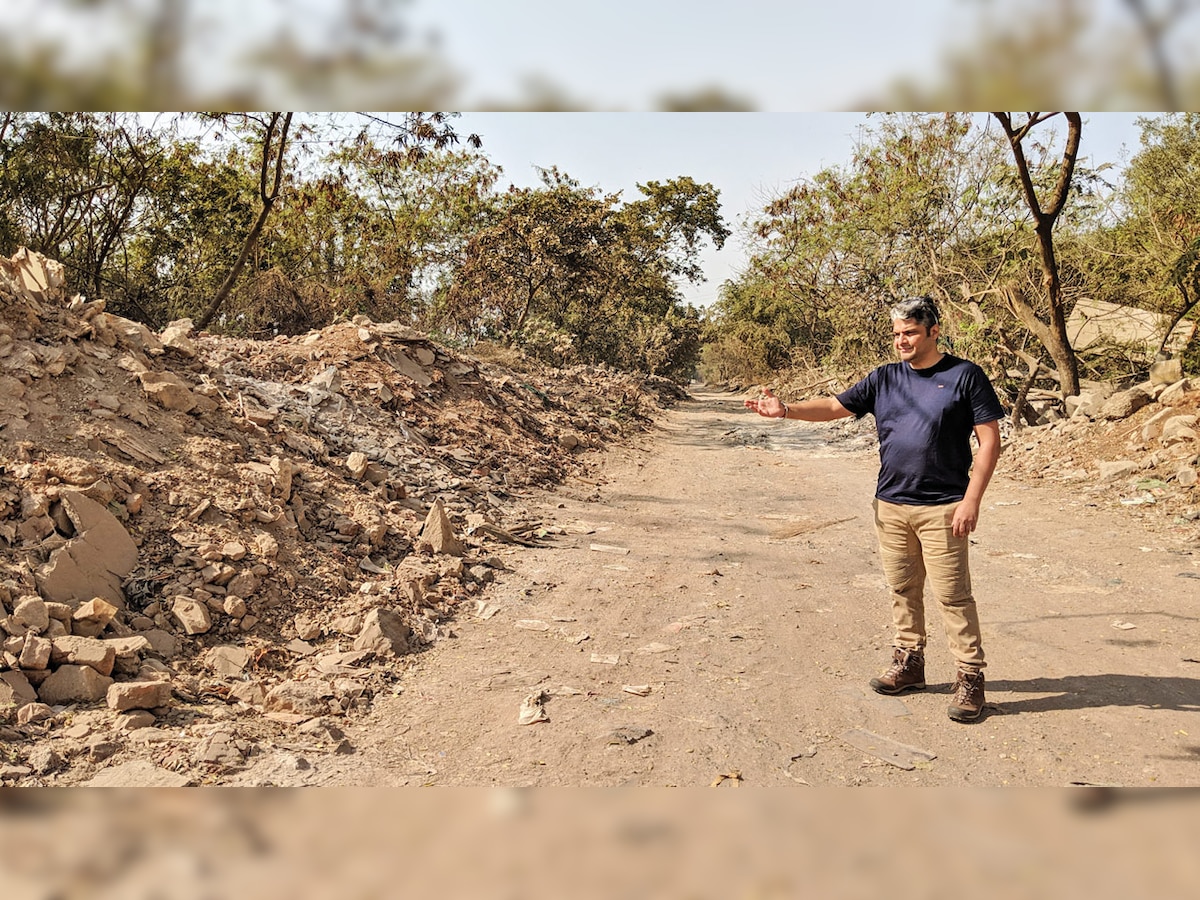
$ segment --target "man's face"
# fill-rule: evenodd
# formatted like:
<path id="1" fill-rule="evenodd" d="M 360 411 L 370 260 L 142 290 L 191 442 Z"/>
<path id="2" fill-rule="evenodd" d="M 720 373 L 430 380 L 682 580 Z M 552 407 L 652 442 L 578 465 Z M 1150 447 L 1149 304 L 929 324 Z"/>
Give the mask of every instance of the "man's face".
<path id="1" fill-rule="evenodd" d="M 901 360 L 917 367 L 933 363 L 937 356 L 937 338 L 940 326 L 935 325 L 927 327 L 918 324 L 913 319 L 895 319 L 893 323 L 894 346 Z"/>

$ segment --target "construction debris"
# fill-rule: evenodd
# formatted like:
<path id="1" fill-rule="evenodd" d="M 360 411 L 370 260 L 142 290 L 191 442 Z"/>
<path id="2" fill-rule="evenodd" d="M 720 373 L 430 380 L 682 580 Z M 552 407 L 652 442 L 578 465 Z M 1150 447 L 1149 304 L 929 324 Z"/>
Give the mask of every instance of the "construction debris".
<path id="1" fill-rule="evenodd" d="M 552 541 L 555 533 L 529 517 L 529 491 L 588 473 L 596 452 L 646 426 L 658 405 L 683 396 L 671 383 L 583 367 L 549 372 L 503 369 L 450 350 L 411 328 L 361 317 L 305 335 L 254 341 L 198 333 L 185 318 L 157 332 L 106 311 L 104 300 L 68 295 L 61 264 L 24 249 L 0 265 L 0 549 L 0 720 L 8 762 L 0 775 L 5 784 L 202 783 L 299 725 L 365 710 L 376 692 L 391 689 L 411 652 L 446 637 L 459 608 L 483 616 L 495 609 L 482 596 L 511 553 Z M 160 766 L 129 768 L 122 749 L 136 734 L 140 746 L 161 743 Z M 193 723 L 223 719 L 219 733 Z M 38 749 L 50 737 L 55 759 Z"/>

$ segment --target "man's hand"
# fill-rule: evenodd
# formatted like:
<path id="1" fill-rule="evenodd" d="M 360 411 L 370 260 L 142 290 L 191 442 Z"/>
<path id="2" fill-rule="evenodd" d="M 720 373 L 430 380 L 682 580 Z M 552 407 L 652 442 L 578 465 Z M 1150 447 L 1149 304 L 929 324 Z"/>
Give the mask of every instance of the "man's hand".
<path id="1" fill-rule="evenodd" d="M 769 388 L 765 388 L 762 396 L 757 399 L 748 399 L 744 401 L 745 407 L 754 410 L 761 416 L 769 418 L 784 418 L 784 408 L 782 403 Z"/>
<path id="2" fill-rule="evenodd" d="M 952 532 L 955 537 L 966 537 L 976 529 L 979 516 L 979 502 L 971 499 L 964 498 L 955 509 L 952 521 Z"/>

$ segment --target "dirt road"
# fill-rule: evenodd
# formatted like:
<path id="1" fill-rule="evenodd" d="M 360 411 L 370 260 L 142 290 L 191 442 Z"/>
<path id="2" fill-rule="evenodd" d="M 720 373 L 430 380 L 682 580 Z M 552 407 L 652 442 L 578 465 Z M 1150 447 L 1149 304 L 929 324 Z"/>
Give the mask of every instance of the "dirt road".
<path id="1" fill-rule="evenodd" d="M 547 495 L 543 521 L 563 527 L 552 549 L 527 549 L 506 558 L 511 568 L 492 588 L 482 616 L 462 615 L 451 638 L 412 658 L 393 696 L 377 697 L 369 714 L 347 724 L 354 754 L 322 758 L 286 777 L 270 754 L 240 774 L 242 783 L 505 785 L 1065 785 L 1069 783 L 1185 786 L 1200 783 L 1200 554 L 1166 529 L 1151 530 L 1127 510 L 1096 501 L 1083 492 L 1024 485 L 1005 478 L 1003 458 L 973 541 L 973 568 L 988 657 L 988 708 L 979 722 L 955 725 L 945 714 L 954 669 L 932 607 L 927 691 L 898 698 L 875 695 L 866 682 L 886 665 L 890 640 L 889 611 L 874 544 L 870 507 L 877 457 L 862 441 L 830 440 L 837 426 L 766 421 L 743 410 L 735 395 L 702 393 L 664 416 L 640 447 L 611 453 L 598 484 L 573 483 Z"/>

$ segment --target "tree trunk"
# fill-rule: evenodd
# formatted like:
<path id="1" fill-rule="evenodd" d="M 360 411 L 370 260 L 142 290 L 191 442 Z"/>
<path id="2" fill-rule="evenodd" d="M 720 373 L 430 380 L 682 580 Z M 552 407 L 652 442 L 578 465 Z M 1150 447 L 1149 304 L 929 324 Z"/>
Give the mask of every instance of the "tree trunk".
<path id="1" fill-rule="evenodd" d="M 278 196 L 280 186 L 285 155 L 287 137 L 293 114 L 273 112 L 264 134 L 260 172 L 260 196 L 262 208 L 243 244 L 242 248 L 229 273 L 209 305 L 195 325 L 198 331 L 206 328 L 231 292 L 253 249 Z M 273 181 L 269 189 L 267 183 L 273 156 L 274 160 Z M 275 131 L 282 117 L 277 146 L 275 146 Z"/>

